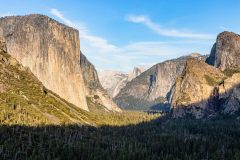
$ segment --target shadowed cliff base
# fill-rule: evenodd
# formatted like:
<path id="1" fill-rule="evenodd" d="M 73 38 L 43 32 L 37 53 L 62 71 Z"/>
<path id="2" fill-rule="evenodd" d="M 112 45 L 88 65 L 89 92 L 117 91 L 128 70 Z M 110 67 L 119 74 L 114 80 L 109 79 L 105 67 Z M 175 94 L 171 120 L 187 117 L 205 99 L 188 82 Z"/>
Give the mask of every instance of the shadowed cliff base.
<path id="1" fill-rule="evenodd" d="M 87 126 L 65 125 L 61 126 L 57 125 L 36 126 L 36 127 L 16 125 L 9 126 L 5 125 L 0 125 L 0 159 L 70 159 L 72 160 L 77 159 L 81 160 L 92 159 L 99 159 L 110 160 L 114 159 L 127 160 L 143 160 L 150 159 L 154 160 L 159 159 L 173 160 L 176 159 L 180 160 L 209 159 L 234 159 L 236 160 L 240 158 L 240 126 L 239 117 L 226 117 L 222 116 L 213 120 L 175 119 L 170 119 L 167 117 L 162 117 L 155 120 L 134 125 L 122 126 L 103 126 L 97 127 Z"/>
<path id="2" fill-rule="evenodd" d="M 240 109 L 240 72 L 238 71 L 226 70 L 223 72 L 218 69 L 203 62 L 192 59 L 189 59 L 186 64 L 183 74 L 177 78 L 174 92 L 172 101 L 172 105 L 173 117 L 181 117 L 187 114 L 191 114 L 197 118 L 207 118 L 221 114 L 233 114 Z"/>
<path id="3" fill-rule="evenodd" d="M 188 116 L 192 116 L 198 119 L 199 118 L 210 118 L 215 117 L 221 115 L 225 115 L 225 116 L 229 115 L 233 115 L 238 113 L 240 109 L 240 102 L 238 94 L 240 90 L 240 82 L 229 89 L 224 91 L 223 93 L 219 93 L 221 89 L 218 88 L 223 87 L 224 87 L 224 84 L 220 84 L 220 87 L 218 86 L 213 87 L 213 91 L 210 97 L 201 101 L 184 105 L 179 105 L 174 108 L 171 109 L 171 113 L 174 118 L 184 117 Z"/>

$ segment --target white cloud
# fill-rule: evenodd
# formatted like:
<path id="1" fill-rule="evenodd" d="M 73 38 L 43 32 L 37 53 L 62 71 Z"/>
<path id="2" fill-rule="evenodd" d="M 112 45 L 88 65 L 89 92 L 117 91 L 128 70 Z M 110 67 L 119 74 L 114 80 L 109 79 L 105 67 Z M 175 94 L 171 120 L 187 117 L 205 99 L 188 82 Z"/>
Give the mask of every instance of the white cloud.
<path id="1" fill-rule="evenodd" d="M 62 13 L 56 9 L 54 8 L 53 7 L 50 11 L 51 14 L 52 12 L 52 14 L 60 19 L 66 24 L 72 27 L 76 27 L 75 26 L 70 20 L 66 19 Z"/>
<path id="2" fill-rule="evenodd" d="M 120 47 L 114 52 L 107 52 L 104 54 L 91 54 L 94 53 L 90 50 L 88 50 L 90 54 L 88 54 L 89 59 L 93 62 L 99 62 L 95 64 L 98 69 L 111 69 L 129 71 L 135 66 L 142 65 L 146 65 L 150 67 L 151 65 L 170 59 L 175 58 L 195 52 L 199 52 L 203 54 L 207 54 L 211 47 L 211 43 L 206 43 L 197 41 L 196 43 L 192 42 L 163 42 L 150 41 L 146 42 L 138 42 L 130 44 Z M 202 50 L 202 45 L 203 47 L 208 49 Z"/>
<path id="3" fill-rule="evenodd" d="M 146 16 L 142 15 L 127 15 L 126 18 L 127 21 L 134 23 L 139 23 L 143 24 L 158 34 L 163 36 L 176 37 L 184 38 L 201 39 L 213 39 L 214 37 L 213 35 L 209 34 L 194 33 L 182 31 L 174 29 L 167 29 L 162 27 L 158 24 L 154 23 L 151 19 Z"/>
<path id="4" fill-rule="evenodd" d="M 198 40 L 187 40 L 163 42 L 156 41 L 140 42 L 131 43 L 126 45 L 121 46 L 117 46 L 110 43 L 105 39 L 101 37 L 93 35 L 82 22 L 76 22 L 66 18 L 61 12 L 56 9 L 51 9 L 50 12 L 60 20 L 64 23 L 79 30 L 81 45 L 81 49 L 88 58 L 95 66 L 98 70 L 105 69 L 116 70 L 120 70 L 128 72 L 130 70 L 135 66 L 142 65 L 148 65 L 149 67 L 157 62 L 160 62 L 171 58 L 175 58 L 182 55 L 187 54 L 191 52 L 199 51 L 201 44 L 206 41 Z M 141 17 L 131 17 L 133 22 L 145 22 L 146 18 L 143 16 Z"/>
<path id="5" fill-rule="evenodd" d="M 224 26 L 220 26 L 219 29 L 225 31 L 230 30 L 228 28 Z"/>
<path id="6" fill-rule="evenodd" d="M 54 8 L 53 7 L 50 11 L 51 15 L 52 14 L 58 18 L 64 23 L 67 25 L 68 25 L 79 30 L 81 39 L 88 41 L 89 43 L 92 47 L 96 47 L 100 49 L 100 50 L 97 51 L 101 52 L 112 51 L 116 49 L 116 46 L 112 45 L 113 44 L 108 43 L 108 41 L 103 38 L 90 34 L 85 25 L 81 23 L 77 23 L 70 20 L 66 18 L 65 17 L 60 11 Z"/>

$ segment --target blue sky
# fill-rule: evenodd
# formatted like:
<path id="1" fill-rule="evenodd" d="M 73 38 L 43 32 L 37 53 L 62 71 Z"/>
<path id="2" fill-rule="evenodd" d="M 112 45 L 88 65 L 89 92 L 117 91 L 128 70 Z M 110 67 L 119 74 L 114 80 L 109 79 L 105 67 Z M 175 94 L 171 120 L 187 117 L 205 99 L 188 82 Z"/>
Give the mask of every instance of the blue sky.
<path id="1" fill-rule="evenodd" d="M 33 1 L 27 0 L 13 0 L 1 1 L 1 7 L 0 16 L 11 15 L 23 15 L 33 13 L 38 13 L 47 15 L 61 22 L 78 29 L 80 34 L 81 49 L 91 62 L 100 70 L 104 69 L 130 71 L 134 66 L 144 65 L 150 66 L 168 59 L 174 58 L 194 52 L 198 52 L 202 54 L 209 54 L 211 48 L 216 38 L 217 34 L 225 30 L 240 33 L 240 0 L 140 0 L 75 0 L 77 1 L 69 0 L 37 0 Z"/>

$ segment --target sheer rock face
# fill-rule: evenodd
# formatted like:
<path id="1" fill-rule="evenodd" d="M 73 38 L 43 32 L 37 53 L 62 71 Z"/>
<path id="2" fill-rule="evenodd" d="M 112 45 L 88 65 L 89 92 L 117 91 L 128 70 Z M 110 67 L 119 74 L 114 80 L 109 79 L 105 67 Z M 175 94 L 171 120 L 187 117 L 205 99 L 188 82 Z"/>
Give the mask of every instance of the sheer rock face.
<path id="1" fill-rule="evenodd" d="M 5 17 L 0 19 L 0 36 L 3 37 L 7 45 L 8 53 L 18 60 L 21 63 L 25 66 L 29 67 L 30 69 L 41 82 L 49 89 L 53 91 L 63 98 L 85 110 L 88 110 L 85 94 L 85 88 L 80 66 L 80 47 L 78 31 L 59 23 L 54 20 L 42 15 L 29 15 L 27 16 L 21 16 Z"/>
<path id="2" fill-rule="evenodd" d="M 25 67 L 14 58 L 7 53 L 6 47 L 6 43 L 0 39 L 0 105 L 0 110 L 4 113 L 0 115 L 1 125 L 18 125 L 23 124 L 28 126 L 57 125 L 71 125 L 89 124 L 93 125 L 96 123 L 93 121 L 91 122 L 86 116 L 86 111 L 80 110 L 74 105 L 61 98 L 53 92 L 47 89 L 31 71 L 28 67 Z M 85 118 L 87 119 L 83 118 L 83 114 Z M 21 119 L 18 117 L 21 116 Z M 5 116 L 10 115 L 12 116 Z"/>
<path id="3" fill-rule="evenodd" d="M 133 71 L 128 74 L 128 81 L 130 81 L 138 76 L 146 70 L 146 68 L 144 67 L 134 67 Z"/>
<path id="4" fill-rule="evenodd" d="M 219 112 L 223 111 L 225 113 L 233 113 L 239 109 L 240 107 L 239 101 L 240 97 L 240 87 L 239 89 L 240 81 L 240 74 L 238 73 L 228 76 L 224 74 L 221 70 L 201 61 L 194 59 L 188 59 L 186 66 L 182 74 L 177 78 L 171 105 L 173 114 L 173 117 L 182 117 L 188 114 L 192 115 L 196 118 L 201 118 L 215 116 Z"/>
<path id="5" fill-rule="evenodd" d="M 194 115 L 198 118 L 202 118 L 208 110 L 209 109 L 209 101 L 210 103 L 209 97 L 215 98 L 213 97 L 218 95 L 214 93 L 215 87 L 215 85 L 218 85 L 221 81 L 223 79 L 224 75 L 220 70 L 205 63 L 204 62 L 192 59 L 188 59 L 186 66 L 182 74 L 182 75 L 177 78 L 174 92 L 172 100 L 173 117 L 179 117 L 183 116 L 187 113 L 190 113 Z M 210 109 L 209 112 L 211 111 Z"/>
<path id="6" fill-rule="evenodd" d="M 115 71 L 106 70 L 102 71 L 99 72 L 99 77 L 100 81 L 103 86 L 107 91 L 110 96 L 114 98 L 127 83 L 133 79 L 138 76 L 146 70 L 144 67 L 134 67 L 133 71 L 127 74 L 128 73 L 126 73 Z"/>
<path id="7" fill-rule="evenodd" d="M 181 74 L 185 65 L 187 57 L 180 57 L 180 58 L 163 62 L 153 66 L 128 83 L 123 87 L 119 93 L 114 99 L 117 104 L 122 108 L 133 109 L 152 109 L 151 107 L 155 106 L 159 104 L 164 104 L 168 103 L 168 99 L 170 98 L 172 88 L 175 82 L 176 77 Z M 189 56 L 194 58 L 201 59 L 205 60 L 205 57 L 195 53 Z"/>
<path id="8" fill-rule="evenodd" d="M 224 81 L 224 86 L 223 86 L 219 89 L 220 95 L 219 99 L 225 99 L 225 100 L 222 104 L 223 112 L 225 113 L 232 114 L 240 109 L 240 73 L 235 73 L 229 78 Z"/>
<path id="9" fill-rule="evenodd" d="M 98 97 L 95 101 L 105 107 L 106 110 L 111 111 L 115 111 L 120 112 L 121 110 L 112 100 L 110 96 L 108 95 L 106 91 L 102 86 L 99 80 L 97 72 L 95 68 L 81 52 L 81 58 L 80 63 L 83 74 L 83 78 L 86 85 L 86 92 L 87 96 L 92 98 L 97 97 Z"/>
<path id="10" fill-rule="evenodd" d="M 177 79 L 172 101 L 172 109 L 174 117 L 181 117 L 187 114 L 191 114 L 197 118 L 208 117 L 212 115 L 215 115 L 220 112 L 223 113 L 232 114 L 239 110 L 240 106 L 240 36 L 234 33 L 230 32 L 223 32 L 218 35 L 216 43 L 213 45 L 210 56 L 207 58 L 206 62 L 212 66 L 207 65 L 206 63 L 189 60 L 185 69 L 182 75 Z"/>
<path id="11" fill-rule="evenodd" d="M 240 35 L 236 34 L 232 32 L 223 32 L 219 34 L 217 38 L 216 44 L 214 44 L 212 51 L 208 59 L 207 58 L 207 63 L 208 63 L 215 66 L 216 67 L 221 69 L 222 71 L 226 69 L 239 69 L 240 67 Z"/>
<path id="12" fill-rule="evenodd" d="M 0 37 L 2 37 L 6 43 L 8 53 L 25 66 L 30 68 L 30 69 L 39 80 L 49 89 L 56 93 L 63 98 L 81 108 L 85 110 L 89 110 L 87 103 L 86 96 L 88 96 L 98 88 L 98 93 L 102 99 L 102 103 L 106 104 L 106 108 L 114 110 L 119 110 L 109 97 L 104 97 L 104 94 L 98 81 L 98 77 L 93 65 L 88 62 L 83 54 L 80 55 L 80 49 L 79 34 L 77 30 L 60 23 L 48 17 L 41 15 L 35 15 L 5 17 L 0 19 Z M 113 107 L 108 106 L 112 102 Z"/>

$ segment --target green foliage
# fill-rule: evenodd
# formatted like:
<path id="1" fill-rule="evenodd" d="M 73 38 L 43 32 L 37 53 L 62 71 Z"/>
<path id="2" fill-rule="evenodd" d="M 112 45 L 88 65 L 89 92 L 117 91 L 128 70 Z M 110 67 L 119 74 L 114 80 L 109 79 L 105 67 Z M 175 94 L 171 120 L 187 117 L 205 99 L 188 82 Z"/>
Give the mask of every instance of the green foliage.
<path id="1" fill-rule="evenodd" d="M 98 95 L 94 95 L 94 99 L 99 99 L 99 96 Z"/>
<path id="2" fill-rule="evenodd" d="M 1 149 L 0 159 L 72 159 L 70 160 L 79 159 L 110 159 L 123 160 L 127 159 L 131 160 L 134 159 L 138 160 L 153 159 L 165 159 L 178 160 L 211 159 L 215 160 L 224 159 L 240 159 L 240 122 L 233 118 L 229 118 L 210 120 L 178 119 L 175 120 L 164 117 L 150 122 L 144 122 L 139 124 L 123 126 L 104 126 L 100 127 L 67 125 L 58 126 L 50 125 L 46 125 L 35 127 L 31 127 L 20 125 L 9 126 L 5 125 L 0 125 L 0 151 Z"/>
<path id="3" fill-rule="evenodd" d="M 233 74 L 237 73 L 240 73 L 240 71 L 236 69 L 226 69 L 225 71 L 224 69 L 224 73 L 227 77 L 231 77 Z"/>
<path id="4" fill-rule="evenodd" d="M 11 57 L 7 54 L 3 53 L 0 53 L 4 60 L 0 59 L 0 90 L 3 83 L 5 87 L 5 89 L 1 91 L 0 98 L 0 124 L 3 125 L 14 125 L 14 124 L 30 126 L 47 125 L 51 124 L 60 125 L 65 125 L 76 124 L 81 125 L 85 124 L 97 126 L 102 125 L 122 125 L 135 124 L 144 121 L 149 121 L 159 116 L 160 115 L 147 115 L 146 113 L 130 112 L 126 113 L 124 112 L 120 114 L 118 113 L 108 113 L 104 110 L 104 106 L 98 103 L 99 97 L 96 95 L 87 99 L 91 112 L 87 112 L 72 104 L 63 99 L 56 94 L 51 91 L 46 89 L 32 73 L 25 68 L 18 64 L 11 65 L 9 62 Z"/>
<path id="5" fill-rule="evenodd" d="M 5 59 L 3 63 L 0 58 L 0 83 L 5 85 L 1 86 L 0 101 L 0 159 L 6 160 L 11 159 L 68 159 L 72 160 L 76 159 L 105 160 L 133 160 L 160 159 L 173 160 L 214 159 L 212 160 L 225 159 L 240 159 L 240 122 L 234 117 L 228 117 L 222 116 L 218 119 L 210 120 L 179 119 L 175 120 L 167 117 L 161 117 L 161 114 L 146 114 L 148 113 L 130 111 L 121 113 L 108 113 L 102 110 L 102 106 L 98 102 L 98 98 L 94 97 L 89 97 L 88 102 L 91 112 L 86 112 L 62 99 L 57 95 L 48 90 L 44 89 L 43 85 L 29 72 L 18 64 L 16 65 L 4 64 L 11 57 L 3 54 Z"/>
<path id="6" fill-rule="evenodd" d="M 210 76 L 209 75 L 205 75 L 205 78 L 208 84 L 208 85 L 212 86 L 216 86 L 214 85 L 218 84 L 216 80 Z"/>
<path id="7" fill-rule="evenodd" d="M 177 100 L 177 104 L 180 105 L 187 105 L 191 100 L 189 96 L 187 94 L 183 93 L 182 94 L 181 96 L 183 96 Z"/>
<path id="8" fill-rule="evenodd" d="M 214 77 L 207 75 L 205 75 L 205 78 L 208 84 L 208 85 L 213 86 L 217 85 L 223 82 L 225 78 L 226 80 L 226 77 Z"/>

